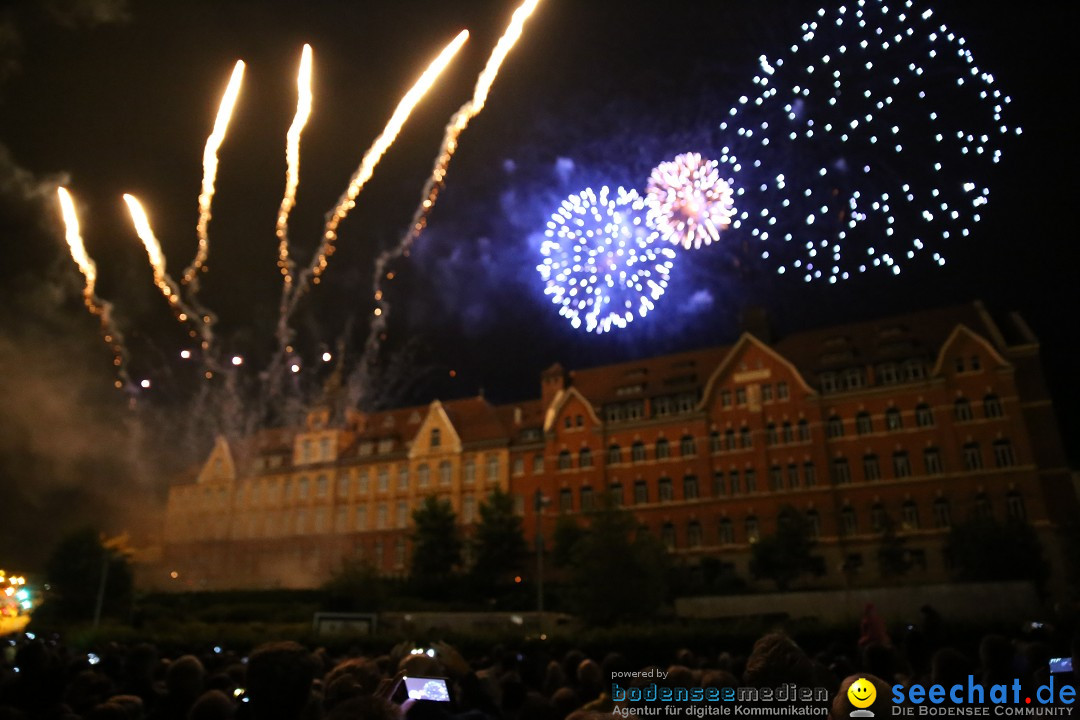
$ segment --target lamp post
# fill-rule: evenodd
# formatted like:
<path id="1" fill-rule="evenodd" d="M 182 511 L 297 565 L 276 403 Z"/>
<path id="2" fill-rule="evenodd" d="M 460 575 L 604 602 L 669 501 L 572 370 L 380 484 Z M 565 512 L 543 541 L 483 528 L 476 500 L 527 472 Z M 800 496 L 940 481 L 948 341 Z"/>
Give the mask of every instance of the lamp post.
<path id="1" fill-rule="evenodd" d="M 536 515 L 536 534 L 537 576 L 537 603 L 538 623 L 540 635 L 544 635 L 544 587 L 543 564 L 544 544 L 542 524 L 542 514 L 544 506 L 548 503 L 548 499 L 543 495 L 542 491 L 538 488 L 535 493 L 534 500 L 534 507 Z"/>

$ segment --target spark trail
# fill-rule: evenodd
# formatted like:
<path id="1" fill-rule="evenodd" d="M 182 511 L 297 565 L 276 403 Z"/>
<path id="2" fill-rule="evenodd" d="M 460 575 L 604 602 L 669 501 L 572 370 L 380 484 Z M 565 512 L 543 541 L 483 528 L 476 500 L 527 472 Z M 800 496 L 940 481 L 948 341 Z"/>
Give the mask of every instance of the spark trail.
<path id="1" fill-rule="evenodd" d="M 378 351 L 380 337 L 385 330 L 389 313 L 389 303 L 385 300 L 382 285 L 388 264 L 406 253 L 427 226 L 428 219 L 443 188 L 448 167 L 457 148 L 459 138 L 471 121 L 484 109 L 489 92 L 505 59 L 522 34 L 525 23 L 534 12 L 540 0 L 526 0 L 515 11 L 508 26 L 496 44 L 477 80 L 472 97 L 459 108 L 448 123 L 430 175 L 421 191 L 421 200 L 412 217 L 407 231 L 398 244 L 382 253 L 376 258 L 373 276 L 373 289 L 376 306 L 366 342 L 363 363 L 373 362 Z"/>
<path id="2" fill-rule="evenodd" d="M 195 258 L 185 270 L 182 277 L 183 284 L 190 285 L 192 294 L 196 293 L 198 288 L 198 273 L 204 271 L 209 249 L 208 227 L 211 217 L 211 206 L 215 191 L 215 184 L 218 165 L 218 151 L 224 139 L 239 92 L 244 73 L 245 63 L 238 59 L 220 104 L 216 120 L 212 131 L 206 142 L 203 157 L 203 176 L 201 192 L 198 199 L 199 215 L 197 226 L 198 246 Z"/>
<path id="3" fill-rule="evenodd" d="M 300 158 L 300 140 L 301 134 L 310 116 L 312 105 L 312 47 L 306 43 L 303 48 L 297 81 L 298 91 L 297 108 L 291 125 L 287 133 L 286 157 L 287 165 L 285 191 L 279 210 L 276 225 L 276 235 L 279 241 L 279 257 L 278 264 L 283 277 L 283 294 L 282 303 L 286 302 L 288 295 L 293 283 L 293 264 L 289 256 L 288 233 L 288 217 L 295 204 L 299 180 Z"/>
<path id="4" fill-rule="evenodd" d="M 86 251 L 74 202 L 65 187 L 59 187 L 57 191 L 65 227 L 65 238 L 72 257 L 86 280 L 83 292 L 84 303 L 91 314 L 99 318 L 103 339 L 113 352 L 113 362 L 117 375 L 115 387 L 133 389 L 132 383 L 126 369 L 127 352 L 122 335 L 112 320 L 112 304 L 96 296 L 97 267 Z"/>

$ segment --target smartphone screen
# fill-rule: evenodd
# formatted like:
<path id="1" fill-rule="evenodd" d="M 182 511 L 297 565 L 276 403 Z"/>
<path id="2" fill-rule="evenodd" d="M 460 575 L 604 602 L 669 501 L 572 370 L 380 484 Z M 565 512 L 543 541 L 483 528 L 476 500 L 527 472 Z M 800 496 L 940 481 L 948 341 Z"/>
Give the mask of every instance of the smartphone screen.
<path id="1" fill-rule="evenodd" d="M 449 691 L 446 680 L 442 678 L 407 677 L 403 678 L 408 698 L 415 700 L 426 700 L 440 702 L 450 702 Z"/>
<path id="2" fill-rule="evenodd" d="M 1051 658 L 1049 664 L 1049 669 L 1052 674 L 1061 673 L 1071 673 L 1073 669 L 1072 657 L 1062 657 L 1060 658 Z"/>

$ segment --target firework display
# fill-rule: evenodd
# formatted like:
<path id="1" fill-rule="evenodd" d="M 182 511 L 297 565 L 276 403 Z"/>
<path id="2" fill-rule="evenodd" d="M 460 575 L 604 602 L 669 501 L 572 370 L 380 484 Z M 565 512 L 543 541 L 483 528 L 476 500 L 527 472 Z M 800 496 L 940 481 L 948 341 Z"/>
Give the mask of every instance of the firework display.
<path id="1" fill-rule="evenodd" d="M 728 227 L 735 212 L 731 185 L 720 177 L 718 161 L 703 159 L 699 153 L 684 153 L 668 162 L 661 163 L 651 174 L 647 185 L 646 200 L 649 224 L 657 229 L 663 239 L 686 249 L 697 248 L 719 241 L 721 231 Z"/>
<path id="2" fill-rule="evenodd" d="M 761 56 L 754 94 L 741 96 L 720 127 L 726 140 L 720 158 L 723 174 L 734 189 L 737 212 L 731 230 L 759 242 L 761 258 L 774 262 L 778 273 L 793 273 L 807 282 L 820 279 L 833 283 L 877 267 L 898 275 L 903 264 L 924 252 L 943 265 L 945 245 L 970 235 L 989 199 L 988 170 L 1002 158 L 1001 139 L 1022 132 L 1004 119 L 1010 98 L 997 87 L 994 76 L 976 63 L 965 39 L 937 21 L 932 10 L 917 9 L 911 0 L 893 5 L 882 0 L 859 0 L 820 10 L 802 26 L 802 36 L 779 57 Z"/>
<path id="3" fill-rule="evenodd" d="M 297 81 L 297 108 L 292 122 L 287 132 L 286 157 L 287 166 L 284 196 L 280 205 L 275 230 L 279 243 L 279 255 L 278 264 L 283 277 L 283 303 L 291 289 L 293 280 L 293 264 L 289 256 L 288 233 L 288 216 L 295 205 L 299 179 L 300 153 L 299 149 L 301 134 L 310 116 L 313 101 L 312 86 L 312 47 L 306 43 L 303 47 Z"/>
<path id="4" fill-rule="evenodd" d="M 619 188 L 613 193 L 605 185 L 597 194 L 590 188 L 569 196 L 551 216 L 540 251 L 544 259 L 537 269 L 545 285 L 545 292 L 574 327 L 597 333 L 625 327 L 637 316 L 645 317 L 665 291 L 675 255 L 674 250 L 659 243 L 659 234 L 646 225 L 645 201 L 636 191 Z"/>

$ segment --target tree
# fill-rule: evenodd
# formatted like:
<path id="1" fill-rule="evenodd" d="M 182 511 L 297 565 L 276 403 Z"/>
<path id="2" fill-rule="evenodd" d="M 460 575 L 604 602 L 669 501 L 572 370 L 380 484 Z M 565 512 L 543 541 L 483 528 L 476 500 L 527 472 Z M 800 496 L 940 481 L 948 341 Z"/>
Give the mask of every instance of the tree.
<path id="1" fill-rule="evenodd" d="M 810 553 L 813 543 L 809 535 L 809 524 L 806 518 L 795 508 L 785 505 L 780 508 L 777 518 L 777 530 L 774 535 L 763 537 L 752 546 L 750 567 L 751 573 L 755 578 L 774 580 L 779 591 L 786 591 L 792 582 L 802 574 L 811 572 L 815 565 Z"/>
<path id="2" fill-rule="evenodd" d="M 87 621 L 93 619 L 99 595 L 102 599 L 102 617 L 125 617 L 131 605 L 134 585 L 133 576 L 128 557 L 122 546 L 122 538 L 104 542 L 96 530 L 88 527 L 63 537 L 46 564 L 46 579 L 53 592 L 48 601 L 53 618 L 63 621 Z"/>
<path id="3" fill-rule="evenodd" d="M 655 612 L 666 596 L 667 554 L 661 542 L 646 531 L 638 531 L 633 514 L 614 507 L 606 507 L 589 515 L 589 526 L 572 548 L 570 565 L 574 589 L 574 603 L 579 614 L 589 623 L 610 624 L 620 620 L 645 617 Z"/>
<path id="4" fill-rule="evenodd" d="M 511 585 L 514 576 L 520 575 L 527 550 L 521 519 L 514 511 L 512 496 L 497 487 L 479 507 L 480 519 L 474 539 L 475 561 L 471 574 L 476 588 L 487 595 Z"/>
<path id="5" fill-rule="evenodd" d="M 413 552 L 411 562 L 411 578 L 416 587 L 421 590 L 437 589 L 447 581 L 460 566 L 462 561 L 462 541 L 455 514 L 449 501 L 429 495 L 413 513 L 414 530 L 413 537 Z"/>
<path id="6" fill-rule="evenodd" d="M 960 581 L 979 582 L 994 582 L 1016 580 L 1027 580 L 1033 582 L 1041 591 L 1049 575 L 1049 571 L 1038 536 L 1030 525 L 1020 522 L 1001 523 L 989 518 L 981 518 L 953 526 L 946 543 L 945 552 L 950 561 L 954 578 Z"/>
<path id="7" fill-rule="evenodd" d="M 380 575 L 377 568 L 368 561 L 357 559 L 345 559 L 339 568 L 323 587 L 328 610 L 345 612 L 370 611 L 381 609 L 386 600 L 387 592 L 386 582 Z"/>
<path id="8" fill-rule="evenodd" d="M 585 536 L 585 530 L 574 517 L 566 514 L 560 514 L 557 520 L 553 535 L 552 563 L 555 567 L 564 568 L 568 567 L 572 564 L 574 550 L 577 545 Z"/>

